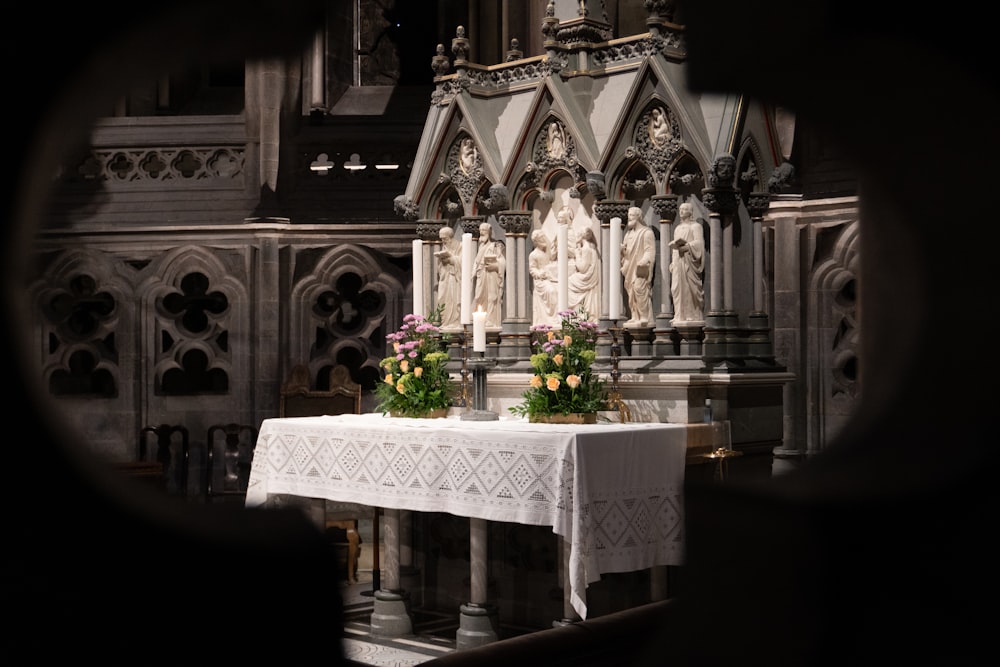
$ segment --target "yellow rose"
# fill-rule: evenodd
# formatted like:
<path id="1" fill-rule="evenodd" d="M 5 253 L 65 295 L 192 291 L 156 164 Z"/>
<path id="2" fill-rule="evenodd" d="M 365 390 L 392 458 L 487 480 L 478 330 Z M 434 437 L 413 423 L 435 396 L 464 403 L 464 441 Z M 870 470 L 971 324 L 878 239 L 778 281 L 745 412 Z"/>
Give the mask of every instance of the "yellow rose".
<path id="1" fill-rule="evenodd" d="M 542 377 L 538 375 L 534 375 L 530 380 L 530 384 L 531 388 L 537 389 L 542 387 L 543 383 Z"/>
<path id="2" fill-rule="evenodd" d="M 423 370 L 423 368 L 418 366 L 414 368 L 413 372 L 415 377 L 421 377 Z"/>
<path id="3" fill-rule="evenodd" d="M 384 379 L 384 383 L 391 385 L 394 383 L 393 376 L 391 373 L 387 373 Z"/>
<path id="4" fill-rule="evenodd" d="M 572 338 L 569 334 L 564 337 L 564 345 L 568 347 L 571 346 L 572 342 Z"/>
<path id="5" fill-rule="evenodd" d="M 554 339 L 555 335 L 556 334 L 552 331 L 548 331 L 550 332 L 547 332 L 547 340 L 551 341 Z"/>
<path id="6" fill-rule="evenodd" d="M 560 386 L 560 382 L 558 378 L 554 377 L 549 377 L 546 382 L 546 386 L 548 390 L 552 391 L 556 391 Z"/>
<path id="7" fill-rule="evenodd" d="M 563 355 L 561 354 L 556 354 L 553 358 L 553 362 L 557 365 L 561 365 L 563 362 Z"/>
<path id="8" fill-rule="evenodd" d="M 408 360 L 404 359 L 404 360 L 400 361 L 400 367 L 403 373 L 407 372 L 409 368 L 409 364 Z"/>
<path id="9" fill-rule="evenodd" d="M 394 352 L 397 353 L 399 352 L 399 348 L 400 346 L 399 342 L 394 342 L 393 345 Z"/>
<path id="10" fill-rule="evenodd" d="M 405 393 L 405 387 L 402 381 L 399 381 L 396 385 L 396 389 L 398 393 L 403 394 Z"/>
<path id="11" fill-rule="evenodd" d="M 581 383 L 581 377 L 575 374 L 571 374 L 566 377 L 566 382 L 569 387 L 573 389 L 577 388 Z"/>

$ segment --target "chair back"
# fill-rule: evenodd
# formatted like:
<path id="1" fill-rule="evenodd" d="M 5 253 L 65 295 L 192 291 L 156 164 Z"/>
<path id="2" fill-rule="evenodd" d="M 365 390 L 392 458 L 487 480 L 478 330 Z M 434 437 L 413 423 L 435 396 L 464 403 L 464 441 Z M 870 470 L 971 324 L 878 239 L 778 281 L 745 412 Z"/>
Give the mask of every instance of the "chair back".
<path id="1" fill-rule="evenodd" d="M 234 423 L 212 425 L 208 430 L 206 445 L 206 466 L 203 491 L 207 502 L 211 502 L 222 497 L 240 498 L 245 497 L 248 484 L 254 449 L 256 445 L 257 429 L 252 426 Z"/>
<path id="2" fill-rule="evenodd" d="M 186 495 L 187 491 L 190 457 L 190 446 L 188 429 L 182 425 L 159 424 L 147 426 L 140 429 L 137 448 L 137 462 L 155 461 L 161 465 L 164 477 L 164 487 L 168 493 Z M 155 452 L 150 451 L 149 445 L 150 441 L 155 442 Z"/>
<path id="3" fill-rule="evenodd" d="M 361 410 L 361 385 L 351 379 L 349 369 L 342 365 L 336 365 L 330 371 L 328 388 L 324 390 L 314 390 L 310 388 L 310 374 L 307 366 L 301 364 L 293 367 L 288 380 L 281 388 L 279 410 L 279 417 L 296 417 L 347 414 L 359 414 Z"/>

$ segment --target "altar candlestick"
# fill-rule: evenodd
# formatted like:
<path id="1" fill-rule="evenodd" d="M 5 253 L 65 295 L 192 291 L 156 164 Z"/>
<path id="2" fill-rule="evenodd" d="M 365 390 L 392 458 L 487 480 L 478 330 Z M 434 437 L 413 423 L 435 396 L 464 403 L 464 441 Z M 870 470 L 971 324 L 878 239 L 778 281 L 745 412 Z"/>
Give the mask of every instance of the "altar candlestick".
<path id="1" fill-rule="evenodd" d="M 620 319 L 621 295 L 621 219 L 616 217 L 610 220 L 610 232 L 609 247 L 607 255 L 608 260 L 609 317 L 612 321 Z"/>
<path id="2" fill-rule="evenodd" d="M 423 267 L 423 259 L 422 242 L 419 238 L 412 241 L 413 267 L 412 273 L 413 287 L 413 314 L 425 317 Z"/>
<path id="3" fill-rule="evenodd" d="M 473 352 L 486 352 L 486 318 L 487 314 L 480 306 L 473 314 Z"/>
<path id="4" fill-rule="evenodd" d="M 461 324 L 472 324 L 473 278 L 473 267 L 475 260 L 475 252 L 471 233 L 464 233 L 462 237 L 461 274 Z"/>
<path id="5" fill-rule="evenodd" d="M 568 244 L 568 225 L 560 224 L 558 228 L 557 237 L 558 269 L 558 286 L 557 309 L 560 312 L 568 309 L 568 288 L 569 270 L 568 257 L 569 253 Z"/>

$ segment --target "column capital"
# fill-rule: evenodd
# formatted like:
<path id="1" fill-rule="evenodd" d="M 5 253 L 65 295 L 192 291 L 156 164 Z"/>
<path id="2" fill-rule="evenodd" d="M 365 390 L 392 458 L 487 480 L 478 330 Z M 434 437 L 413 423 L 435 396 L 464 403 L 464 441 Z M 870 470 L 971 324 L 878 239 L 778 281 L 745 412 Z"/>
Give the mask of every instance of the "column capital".
<path id="1" fill-rule="evenodd" d="M 462 227 L 463 233 L 471 233 L 474 239 L 479 239 L 479 226 L 486 220 L 486 216 L 478 215 L 476 216 L 462 216 L 460 219 Z"/>
<path id="2" fill-rule="evenodd" d="M 679 196 L 675 194 L 663 194 L 651 196 L 651 205 L 655 212 L 659 215 L 661 223 L 671 223 L 676 216 Z"/>
<path id="3" fill-rule="evenodd" d="M 749 193 L 746 198 L 745 204 L 752 219 L 759 221 L 765 215 L 769 208 L 771 197 L 770 193 L 765 191 L 757 191 Z"/>
<path id="4" fill-rule="evenodd" d="M 727 187 L 710 187 L 702 190 L 702 202 L 711 214 L 723 214 L 736 212 L 738 204 L 738 195 L 735 189 Z"/>
<path id="5" fill-rule="evenodd" d="M 612 217 L 619 217 L 623 219 L 627 217 L 629 207 L 634 203 L 630 200 L 603 200 L 594 203 L 594 213 L 602 223 L 607 223 Z"/>
<path id="6" fill-rule="evenodd" d="M 439 219 L 422 219 L 417 221 L 416 228 L 416 234 L 417 238 L 426 243 L 440 243 L 439 233 L 441 228 L 446 226 L 446 221 Z"/>
<path id="7" fill-rule="evenodd" d="M 529 211 L 523 211 L 505 210 L 498 213 L 499 224 L 507 236 L 516 237 L 526 237 L 530 229 L 533 214 Z"/>

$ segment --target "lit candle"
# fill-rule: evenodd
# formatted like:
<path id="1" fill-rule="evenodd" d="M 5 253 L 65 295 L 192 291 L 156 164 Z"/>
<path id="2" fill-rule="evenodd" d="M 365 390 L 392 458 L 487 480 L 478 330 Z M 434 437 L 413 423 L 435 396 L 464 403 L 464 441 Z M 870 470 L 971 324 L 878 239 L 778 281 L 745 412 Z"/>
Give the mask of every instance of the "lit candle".
<path id="1" fill-rule="evenodd" d="M 463 233 L 462 238 L 461 269 L 461 325 L 472 324 L 473 278 L 473 267 L 475 260 L 475 252 L 471 233 Z"/>
<path id="2" fill-rule="evenodd" d="M 560 313 L 568 308 L 568 286 L 569 272 L 568 257 L 569 253 L 568 244 L 568 225 L 561 224 L 558 226 L 557 239 L 558 267 L 558 286 L 557 309 Z"/>
<path id="3" fill-rule="evenodd" d="M 487 314 L 480 306 L 473 314 L 473 352 L 486 352 L 486 318 Z"/>
<path id="4" fill-rule="evenodd" d="M 620 317 L 621 297 L 621 218 L 615 217 L 610 220 L 610 230 L 609 249 L 607 254 L 608 260 L 608 275 L 609 303 L 609 319 L 617 321 Z"/>
<path id="5" fill-rule="evenodd" d="M 413 287 L 413 313 L 420 316 L 425 316 L 423 273 L 423 260 L 422 241 L 416 238 L 412 243 L 413 267 L 412 273 Z"/>

